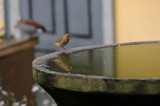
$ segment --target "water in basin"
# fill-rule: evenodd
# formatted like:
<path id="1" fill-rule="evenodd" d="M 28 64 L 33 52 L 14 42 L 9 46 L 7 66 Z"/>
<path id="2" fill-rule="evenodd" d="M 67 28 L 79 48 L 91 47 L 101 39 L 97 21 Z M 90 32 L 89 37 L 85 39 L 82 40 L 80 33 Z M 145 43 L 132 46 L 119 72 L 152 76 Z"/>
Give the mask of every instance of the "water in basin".
<path id="1" fill-rule="evenodd" d="M 70 54 L 60 55 L 59 57 L 50 59 L 47 63 L 48 68 L 52 71 L 57 71 L 62 73 L 66 73 L 89 75 L 104 76 L 112 78 L 160 78 L 160 44 L 137 44 L 137 45 L 117 46 L 113 47 L 109 47 L 84 51 L 79 52 Z"/>

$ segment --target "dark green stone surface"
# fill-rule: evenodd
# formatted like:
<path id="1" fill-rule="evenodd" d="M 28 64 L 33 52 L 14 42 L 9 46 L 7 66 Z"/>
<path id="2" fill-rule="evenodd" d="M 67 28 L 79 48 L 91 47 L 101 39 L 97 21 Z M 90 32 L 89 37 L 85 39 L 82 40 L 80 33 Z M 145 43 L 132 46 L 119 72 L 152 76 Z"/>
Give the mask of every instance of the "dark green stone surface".
<path id="1" fill-rule="evenodd" d="M 63 104 L 67 103 L 75 105 L 77 99 L 84 101 L 85 102 L 81 104 L 86 104 L 84 97 L 92 97 L 92 99 L 96 99 L 98 101 L 95 103 L 103 103 L 105 100 L 105 98 L 111 98 L 109 104 L 112 104 L 114 100 L 117 101 L 122 101 L 128 97 L 128 104 L 130 100 L 136 104 L 139 102 L 135 102 L 134 98 L 137 98 L 143 105 L 143 101 L 152 99 L 156 101 L 160 94 L 160 74 L 159 75 L 156 73 L 160 73 L 160 60 L 159 61 L 160 55 L 160 41 L 152 41 L 150 42 L 139 42 L 127 43 L 111 45 L 103 45 L 84 47 L 76 48 L 65 51 L 56 52 L 48 55 L 44 56 L 38 58 L 33 61 L 33 76 L 36 82 L 42 86 L 45 90 L 51 94 L 54 99 L 59 103 L 57 104 Z M 121 50 L 122 54 L 127 56 L 130 51 L 131 55 L 130 57 L 134 56 L 134 62 L 129 59 L 127 64 L 131 66 L 127 69 L 128 74 L 122 72 L 123 76 L 117 74 L 120 69 L 123 70 L 120 65 L 117 70 L 116 63 L 112 60 L 118 57 L 121 58 L 118 52 Z M 138 62 L 143 59 L 145 59 L 142 65 L 137 65 Z M 151 54 L 154 55 L 154 59 L 148 58 Z M 67 98 L 73 98 L 72 103 L 68 101 L 71 100 Z M 148 73 L 143 70 L 145 69 L 149 69 Z M 103 67 L 110 67 L 111 64 L 113 68 L 105 68 Z M 150 70 L 154 74 L 150 76 Z M 104 54 L 105 54 L 108 56 L 107 60 Z M 61 95 L 61 98 L 60 98 L 56 95 Z M 108 53 L 114 53 L 112 54 L 106 54 Z M 153 64 L 150 67 L 149 64 Z M 108 73 L 112 71 L 112 74 Z"/>

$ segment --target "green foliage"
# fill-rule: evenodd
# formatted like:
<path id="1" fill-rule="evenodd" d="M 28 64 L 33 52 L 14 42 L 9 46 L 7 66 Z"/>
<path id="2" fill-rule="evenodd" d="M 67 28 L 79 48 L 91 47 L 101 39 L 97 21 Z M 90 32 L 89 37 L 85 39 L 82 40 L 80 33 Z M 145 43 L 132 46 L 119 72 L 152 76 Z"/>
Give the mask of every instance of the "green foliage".
<path id="1" fill-rule="evenodd" d="M 1 86 L 0 87 L 0 106 L 35 106 L 33 103 L 33 101 L 29 101 L 25 95 L 24 95 L 22 99 L 20 100 L 17 99 L 15 94 L 13 92 L 9 91 L 3 90 Z M 47 95 L 45 91 L 39 86 L 35 84 L 31 90 L 33 93 L 37 95 L 37 106 L 57 106 L 53 99 Z"/>
<path id="2" fill-rule="evenodd" d="M 5 39 L 5 35 L 0 35 L 0 41 L 6 40 Z M 11 34 L 10 39 L 14 39 L 14 35 L 12 35 Z"/>
<path id="3" fill-rule="evenodd" d="M 3 90 L 1 90 L 0 93 L 0 106 L 27 106 L 28 102 L 27 97 L 25 96 L 21 99 L 23 100 L 18 101 L 17 98 L 16 98 L 14 93 L 9 91 Z"/>

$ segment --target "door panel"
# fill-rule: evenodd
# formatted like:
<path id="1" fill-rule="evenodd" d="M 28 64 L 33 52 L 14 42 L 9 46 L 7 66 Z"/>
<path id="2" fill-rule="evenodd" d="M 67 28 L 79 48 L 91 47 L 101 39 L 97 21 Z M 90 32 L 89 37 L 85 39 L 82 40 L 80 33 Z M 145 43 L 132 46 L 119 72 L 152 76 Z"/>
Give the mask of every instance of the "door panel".
<path id="1" fill-rule="evenodd" d="M 54 18 L 54 14 L 53 10 L 54 12 L 54 7 L 52 1 L 53 0 L 32 0 L 31 5 L 32 3 L 31 7 L 32 5 L 32 19 L 37 21 L 44 25 L 45 26 L 47 31 L 49 32 L 53 32 L 55 28 L 54 29 L 54 24 L 53 22 Z M 46 6 L 48 7 L 45 7 Z"/>
<path id="2" fill-rule="evenodd" d="M 66 33 L 70 33 L 72 38 L 66 48 L 70 48 L 89 45 L 100 44 L 102 43 L 101 16 L 101 0 L 44 0 L 28 0 L 29 3 L 24 3 L 22 2 L 27 2 L 23 0 L 21 1 L 22 3 L 20 4 L 24 5 L 28 4 L 29 9 L 28 12 L 22 14 L 25 19 L 29 17 L 30 18 L 35 20 L 43 24 L 46 28 L 48 32 L 41 34 L 39 40 L 40 40 L 39 45 L 35 48 L 38 50 L 61 50 L 53 45 L 49 46 L 47 44 L 54 41 L 61 36 Z M 27 17 L 26 13 L 27 14 L 29 15 Z M 22 10 L 23 12 L 23 7 Z"/>
<path id="3" fill-rule="evenodd" d="M 91 25 L 90 20 L 91 20 L 90 17 L 90 3 L 89 1 L 91 0 L 67 0 L 66 3 L 66 11 L 67 22 L 68 22 L 66 27 L 68 28 L 67 31 L 69 33 L 73 35 L 74 36 L 78 35 L 81 36 L 85 36 L 85 37 L 90 35 L 90 23 Z"/>

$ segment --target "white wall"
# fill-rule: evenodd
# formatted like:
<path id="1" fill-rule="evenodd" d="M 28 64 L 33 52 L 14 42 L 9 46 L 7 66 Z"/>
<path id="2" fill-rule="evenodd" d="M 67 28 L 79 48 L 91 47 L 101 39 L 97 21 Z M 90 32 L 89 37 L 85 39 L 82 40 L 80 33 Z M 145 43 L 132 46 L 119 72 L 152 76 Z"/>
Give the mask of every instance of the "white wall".
<path id="1" fill-rule="evenodd" d="M 21 17 L 20 16 L 20 0 L 10 0 L 10 23 L 11 27 L 10 25 L 11 29 L 11 33 L 14 35 L 15 39 L 20 39 L 21 37 L 21 32 L 20 34 L 19 30 L 15 29 L 15 26 L 17 22 Z"/>
<path id="2" fill-rule="evenodd" d="M 113 0 L 101 0 L 102 5 L 101 3 L 102 9 L 102 28 L 103 42 L 105 44 L 110 44 L 114 43 L 114 24 L 113 9 Z"/>

